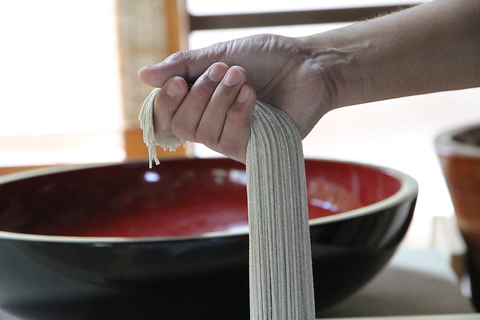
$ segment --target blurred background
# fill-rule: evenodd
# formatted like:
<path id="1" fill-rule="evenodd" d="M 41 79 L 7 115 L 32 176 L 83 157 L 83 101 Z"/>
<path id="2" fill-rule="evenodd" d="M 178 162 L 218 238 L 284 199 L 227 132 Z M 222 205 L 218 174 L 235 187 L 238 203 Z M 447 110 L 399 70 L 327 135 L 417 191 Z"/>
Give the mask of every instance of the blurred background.
<path id="1" fill-rule="evenodd" d="M 151 89 L 137 79 L 137 69 L 159 62 L 172 53 L 184 49 L 201 47 L 217 42 L 258 33 L 275 33 L 290 36 L 306 35 L 340 27 L 403 7 L 422 3 L 402 0 L 262 1 L 244 0 L 240 2 L 213 0 L 95 0 L 73 1 L 49 0 L 0 1 L 0 36 L 2 48 L 0 58 L 0 174 L 41 166 L 77 163 L 115 162 L 147 156 L 137 118 L 141 104 Z M 452 217 L 453 210 L 433 146 L 433 140 L 438 133 L 461 125 L 480 122 L 480 88 L 396 99 L 340 109 L 326 115 L 304 141 L 305 156 L 356 161 L 390 167 L 412 175 L 419 182 L 420 190 L 415 218 L 404 245 L 408 247 L 428 247 L 431 242 L 431 221 L 434 216 Z M 174 154 L 162 153 L 162 157 L 183 156 L 220 156 L 202 146 L 189 144 L 186 149 Z M 288 25 L 276 26 L 280 22 Z"/>

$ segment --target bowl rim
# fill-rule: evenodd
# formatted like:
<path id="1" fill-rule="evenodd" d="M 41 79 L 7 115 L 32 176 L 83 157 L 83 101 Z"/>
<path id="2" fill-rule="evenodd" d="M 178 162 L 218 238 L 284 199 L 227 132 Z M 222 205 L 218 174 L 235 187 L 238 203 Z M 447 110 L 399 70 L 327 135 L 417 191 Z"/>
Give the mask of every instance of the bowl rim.
<path id="1" fill-rule="evenodd" d="M 475 129 L 480 129 L 480 123 L 475 123 L 477 124 L 472 124 L 454 128 L 443 132 L 437 135 L 434 141 L 435 148 L 438 155 L 441 156 L 450 157 L 455 155 L 459 155 L 469 157 L 473 157 L 477 158 L 480 157 L 480 148 L 468 143 L 458 141 L 453 138 L 462 133 Z"/>
<path id="2" fill-rule="evenodd" d="M 378 170 L 396 179 L 400 182 L 400 189 L 392 195 L 378 202 L 359 208 L 332 215 L 309 220 L 310 227 L 364 216 L 399 205 L 406 199 L 412 198 L 416 198 L 418 194 L 418 183 L 412 176 L 392 168 L 355 161 L 333 159 L 327 158 L 307 158 L 304 160 L 313 161 L 318 161 L 333 162 L 365 167 Z M 12 232 L 0 230 L 0 239 L 36 242 L 80 244 L 92 244 L 98 246 L 103 246 L 117 244 L 124 244 L 158 242 L 203 240 L 211 238 L 222 238 L 243 237 L 248 235 L 248 231 L 223 231 L 209 232 L 201 234 L 184 236 L 152 237 L 99 237 L 65 236 L 34 234 Z M 56 166 L 34 169 L 0 176 L 0 184 L 7 183 L 27 178 L 51 174 L 85 169 L 107 167 L 117 165 L 146 162 L 143 160 L 133 160 L 124 162 L 85 164 Z M 163 160 L 164 161 L 195 159 L 210 160 L 208 159 L 223 159 L 221 158 L 171 158 Z"/>

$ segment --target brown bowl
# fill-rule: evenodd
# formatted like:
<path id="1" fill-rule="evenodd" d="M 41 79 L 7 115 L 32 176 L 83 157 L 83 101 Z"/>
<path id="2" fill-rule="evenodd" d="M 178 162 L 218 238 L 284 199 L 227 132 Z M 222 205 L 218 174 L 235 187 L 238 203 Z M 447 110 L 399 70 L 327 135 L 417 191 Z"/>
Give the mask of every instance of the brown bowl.
<path id="1" fill-rule="evenodd" d="M 0 307 L 24 318 L 71 319 L 168 319 L 213 318 L 248 319 L 248 230 L 245 167 L 228 159 L 184 159 L 164 161 L 150 171 L 145 161 L 109 165 L 56 168 L 0 177 Z M 388 261 L 404 236 L 410 222 L 417 194 L 417 185 L 411 177 L 390 169 L 340 161 L 306 160 L 306 166 L 315 285 L 316 309 L 320 310 L 345 298 L 367 283 Z"/>
<path id="2" fill-rule="evenodd" d="M 468 247 L 469 267 L 473 300 L 477 310 L 480 310 L 480 125 L 473 125 L 454 129 L 441 134 L 436 138 L 435 143 L 442 169 L 453 203 L 457 222 Z"/>

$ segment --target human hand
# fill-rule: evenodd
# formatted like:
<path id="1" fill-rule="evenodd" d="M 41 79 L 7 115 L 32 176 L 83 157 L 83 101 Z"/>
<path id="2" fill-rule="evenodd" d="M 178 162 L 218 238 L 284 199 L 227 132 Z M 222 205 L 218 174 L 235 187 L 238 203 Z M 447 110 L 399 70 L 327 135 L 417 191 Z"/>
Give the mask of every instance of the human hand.
<path id="1" fill-rule="evenodd" d="M 310 50 L 302 38 L 290 38 L 272 35 L 259 35 L 217 44 L 203 49 L 176 53 L 157 65 L 142 68 L 139 72 L 140 79 L 151 87 L 162 87 L 155 100 L 154 123 L 156 134 L 165 135 L 174 134 L 184 140 L 203 143 L 208 147 L 241 162 L 245 162 L 247 144 L 250 132 L 250 123 L 256 98 L 266 102 L 286 112 L 292 119 L 303 138 L 309 133 L 321 117 L 332 108 L 336 94 L 334 82 L 316 57 L 314 50 Z M 194 83 L 189 91 L 187 83 Z"/>

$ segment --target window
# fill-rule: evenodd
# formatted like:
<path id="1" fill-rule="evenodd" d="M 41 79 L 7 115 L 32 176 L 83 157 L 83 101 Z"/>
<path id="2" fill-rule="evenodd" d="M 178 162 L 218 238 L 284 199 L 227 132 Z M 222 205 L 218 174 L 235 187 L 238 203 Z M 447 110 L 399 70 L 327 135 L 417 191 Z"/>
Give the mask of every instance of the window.
<path id="1" fill-rule="evenodd" d="M 14 166 L 77 162 L 117 161 L 124 157 L 122 146 L 122 111 L 120 105 L 114 0 L 97 1 L 26 0 L 22 1 L 5 1 L 0 4 L 0 37 L 2 41 L 0 84 L 2 89 L 0 96 L 0 166 Z"/>

